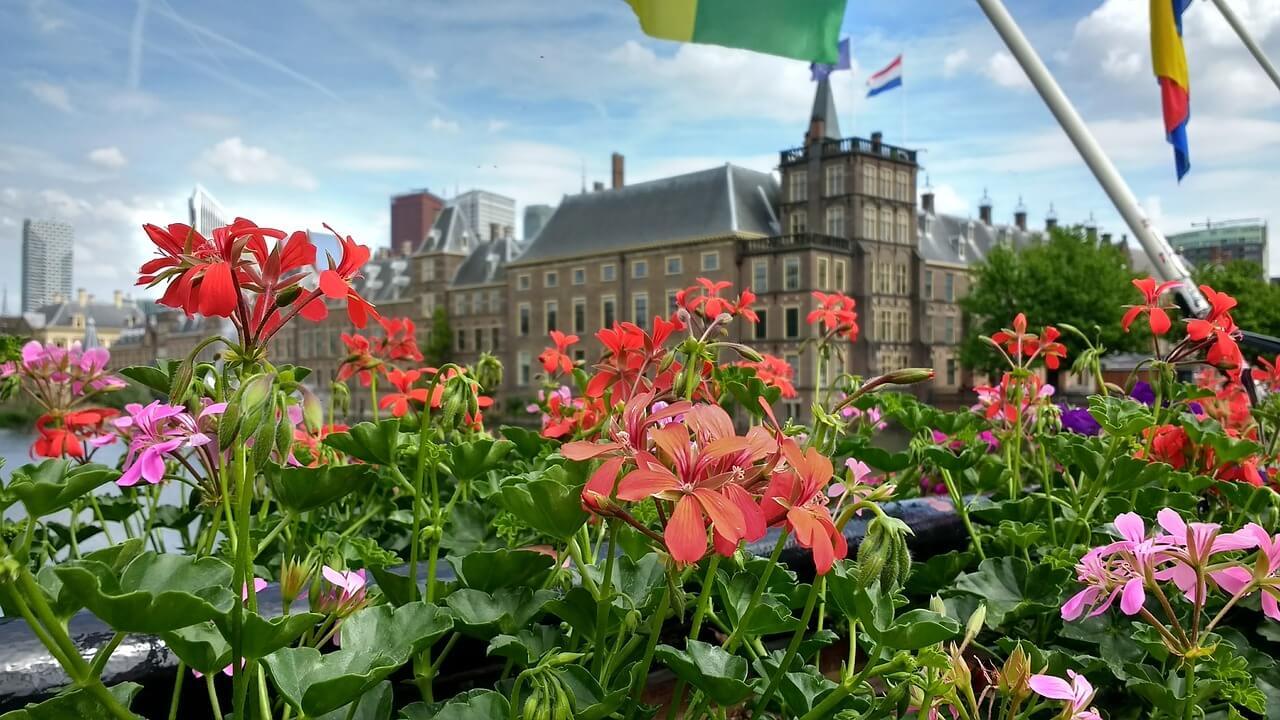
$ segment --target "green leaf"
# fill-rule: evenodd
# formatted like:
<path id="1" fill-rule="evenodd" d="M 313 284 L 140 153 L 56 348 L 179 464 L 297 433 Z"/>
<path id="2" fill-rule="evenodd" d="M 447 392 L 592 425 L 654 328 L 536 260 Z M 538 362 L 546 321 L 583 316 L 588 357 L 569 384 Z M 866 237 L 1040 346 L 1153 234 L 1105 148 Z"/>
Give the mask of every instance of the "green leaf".
<path id="1" fill-rule="evenodd" d="M 984 599 L 987 605 L 986 625 L 992 629 L 999 628 L 1005 621 L 1038 613 L 1056 611 L 1065 586 L 1072 574 L 1067 570 L 1042 563 L 1030 568 L 1024 559 L 1013 557 L 987 558 L 981 563 L 977 571 L 959 576 L 954 590 Z"/>
<path id="2" fill-rule="evenodd" d="M 581 496 L 582 486 L 568 483 L 563 466 L 550 466 L 544 470 L 511 477 L 504 480 L 499 498 L 504 508 L 530 527 L 550 537 L 564 541 L 573 536 L 587 520 L 588 514 L 582 509 Z"/>
<path id="3" fill-rule="evenodd" d="M 671 669 L 673 673 L 690 685 L 701 690 L 715 703 L 722 706 L 730 706 L 742 701 L 752 693 L 752 687 L 746 683 L 748 665 L 745 659 L 727 652 L 717 646 L 691 639 L 686 642 L 686 650 L 680 650 L 665 644 L 657 647 L 655 658 Z"/>
<path id="4" fill-rule="evenodd" d="M 396 450 L 400 442 L 400 419 L 390 418 L 377 423 L 362 422 L 343 432 L 330 434 L 324 440 L 324 444 L 361 461 L 381 465 L 394 465 L 396 460 Z"/>
<path id="5" fill-rule="evenodd" d="M 811 667 L 806 667 L 802 672 L 784 672 L 779 688 L 779 694 L 788 712 L 788 717 L 800 717 L 811 710 L 826 695 L 837 687 L 836 683 L 822 675 Z"/>
<path id="6" fill-rule="evenodd" d="M 494 526 L 492 512 L 478 503 L 457 504 L 449 514 L 445 533 L 440 541 L 441 547 L 454 554 L 461 555 L 481 549 L 490 549 L 503 546 L 502 542 L 497 536 Z"/>
<path id="7" fill-rule="evenodd" d="M 154 390 L 163 395 L 168 396 L 171 383 L 170 374 L 163 369 L 155 366 L 132 366 L 117 370 L 118 374 L 122 375 L 128 379 Z"/>
<path id="8" fill-rule="evenodd" d="M 537 431 L 525 428 L 513 426 L 502 426 L 499 430 L 502 436 L 512 443 L 517 454 L 526 459 L 532 460 L 537 458 L 543 450 L 558 445 L 555 441 L 542 437 Z"/>
<path id="9" fill-rule="evenodd" d="M 880 642 L 893 649 L 911 651 L 933 645 L 958 636 L 962 630 L 960 624 L 955 620 L 928 610 L 916 609 L 907 612 L 897 617 L 892 624 L 880 637 Z"/>
<path id="10" fill-rule="evenodd" d="M 216 673 L 231 664 L 231 649 L 230 645 L 212 621 L 204 621 L 193 625 L 163 633 L 160 636 L 171 651 L 190 668 L 206 675 Z"/>
<path id="11" fill-rule="evenodd" d="M 1145 429 L 1153 424 L 1152 413 L 1148 407 L 1130 398 L 1125 397 L 1094 395 L 1089 397 L 1089 412 L 1106 431 L 1108 435 L 1126 438 L 1135 437 Z"/>
<path id="12" fill-rule="evenodd" d="M 81 688 L 68 690 L 40 703 L 26 705 L 24 708 L 0 715 L 0 720 L 66 720 L 71 717 L 80 720 L 115 720 L 115 716 L 88 690 Z M 107 688 L 112 695 L 125 709 L 129 707 L 142 686 L 136 683 L 126 682 Z M 131 716 L 142 720 L 140 716 L 131 713 Z"/>
<path id="13" fill-rule="evenodd" d="M 502 459 L 515 447 L 512 442 L 505 440 L 497 440 L 490 437 L 480 437 L 475 439 L 450 445 L 448 465 L 453 476 L 463 482 L 474 479 L 497 467 Z"/>
<path id="14" fill-rule="evenodd" d="M 357 490 L 367 490 L 377 478 L 377 472 L 374 466 L 366 464 L 344 465 L 321 465 L 317 467 L 282 467 L 274 463 L 268 463 L 264 468 L 274 499 L 286 510 L 293 513 L 300 513 L 327 506 L 351 492 Z"/>
<path id="15" fill-rule="evenodd" d="M 451 629 L 452 621 L 450 614 L 435 606 L 417 602 L 399 608 L 383 605 L 366 608 L 345 619 L 341 631 L 342 648 L 324 655 L 314 648 L 281 648 L 263 659 L 280 693 L 292 706 L 309 716 L 319 716 L 349 704 L 378 684 Z"/>
<path id="16" fill-rule="evenodd" d="M 501 589 L 526 585 L 538 587 L 555 563 L 551 556 L 531 550 L 521 550 L 498 549 L 472 552 L 460 557 L 451 555 L 447 559 L 454 569 L 463 587 L 490 592 Z"/>
<path id="17" fill-rule="evenodd" d="M 666 582 L 666 572 L 662 557 L 656 553 L 651 552 L 636 560 L 624 555 L 616 558 L 612 583 L 615 592 L 614 605 L 624 610 L 638 610 L 642 612 L 652 609 L 658 602 L 661 589 Z M 588 567 L 587 572 L 594 573 L 596 581 L 603 581 L 603 568 L 597 565 Z"/>
<path id="18" fill-rule="evenodd" d="M 58 566 L 55 571 L 65 587 L 89 610 L 117 631 L 157 634 L 212 619 L 229 611 L 238 598 L 228 590 L 233 569 L 221 560 L 210 557 L 200 558 L 147 552 L 136 556 L 119 575 L 103 562 L 89 561 Z"/>
<path id="19" fill-rule="evenodd" d="M 27 464 L 14 469 L 7 491 L 24 504 L 28 517 L 39 518 L 68 507 L 71 503 L 105 484 L 113 481 L 120 477 L 119 471 L 97 464 L 76 465 L 65 459 L 50 459 L 37 464 Z"/>
<path id="20" fill-rule="evenodd" d="M 315 718 L 315 720 L 388 720 L 391 716 L 394 698 L 391 683 L 385 679 L 363 694 L 356 703 L 354 710 L 348 705 Z"/>
<path id="21" fill-rule="evenodd" d="M 601 720 L 613 714 L 628 697 L 629 685 L 624 685 L 612 692 L 606 693 L 589 671 L 584 666 L 574 664 L 557 667 L 555 673 L 571 699 L 574 711 L 573 720 Z"/>
<path id="22" fill-rule="evenodd" d="M 967 551 L 949 551 L 929 558 L 921 562 L 915 562 L 904 589 L 911 596 L 922 596 L 932 594 L 951 584 L 957 576 L 967 568 L 973 561 L 975 554 Z"/>
<path id="23" fill-rule="evenodd" d="M 442 704 L 413 703 L 401 710 L 401 717 L 405 720 L 507 720 L 511 710 L 506 696 L 491 690 L 470 690 Z"/>
<path id="24" fill-rule="evenodd" d="M 286 616 L 266 618 L 245 608 L 242 615 L 243 630 L 242 645 L 242 652 L 245 657 L 256 659 L 264 657 L 277 650 L 291 644 L 303 634 L 323 620 L 325 616 L 314 613 L 292 613 Z M 215 618 L 214 621 L 225 638 L 231 639 L 233 626 L 228 615 Z"/>
<path id="25" fill-rule="evenodd" d="M 592 637 L 596 636 L 597 608 L 596 601 L 589 591 L 579 585 L 572 588 L 560 598 L 551 600 L 546 604 L 545 609 L 565 622 L 583 637 Z M 614 603 L 610 608 L 606 622 L 607 629 L 612 629 L 620 614 L 618 604 Z"/>
<path id="26" fill-rule="evenodd" d="M 530 629 L 521 629 L 515 635 L 505 634 L 496 636 L 488 644 L 487 655 L 509 658 L 519 667 L 529 667 L 535 665 L 539 659 L 549 651 L 562 646 L 563 636 L 557 627 L 546 625 L 535 625 Z"/>
<path id="27" fill-rule="evenodd" d="M 723 605 L 725 617 L 735 629 L 740 626 L 744 627 L 743 632 L 753 636 L 769 635 L 788 631 L 794 628 L 796 620 L 792 618 L 790 609 L 781 596 L 768 590 L 761 594 L 759 601 L 751 611 L 749 617 L 743 618 L 750 604 L 751 598 L 759 580 L 752 572 L 739 572 L 729 579 L 722 575 L 717 577 L 717 586 Z"/>
<path id="28" fill-rule="evenodd" d="M 484 639 L 500 634 L 514 634 L 543 612 L 544 606 L 555 596 L 554 592 L 546 590 L 533 591 L 526 587 L 501 589 L 491 594 L 478 590 L 464 589 L 453 592 L 444 601 L 453 612 L 460 630 L 470 635 Z"/>

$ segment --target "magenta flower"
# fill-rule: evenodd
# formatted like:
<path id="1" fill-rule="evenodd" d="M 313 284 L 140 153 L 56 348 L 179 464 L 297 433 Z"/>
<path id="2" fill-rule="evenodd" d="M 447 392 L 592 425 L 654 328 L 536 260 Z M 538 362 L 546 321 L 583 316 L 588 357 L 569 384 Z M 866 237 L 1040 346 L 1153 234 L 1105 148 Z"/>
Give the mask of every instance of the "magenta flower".
<path id="1" fill-rule="evenodd" d="M 1241 567 L 1231 566 L 1214 569 L 1209 568 L 1213 555 L 1257 547 L 1259 540 L 1249 529 L 1223 534 L 1219 524 L 1194 522 L 1188 525 L 1174 509 L 1166 508 L 1157 513 L 1157 522 L 1168 534 L 1157 539 L 1176 547 L 1167 554 L 1171 564 L 1154 575 L 1159 580 L 1171 580 L 1192 602 L 1203 603 L 1207 592 L 1202 581 L 1197 588 L 1197 568 L 1208 571 L 1207 575 L 1220 587 L 1233 594 L 1247 584 L 1250 578 L 1249 573 Z"/>
<path id="2" fill-rule="evenodd" d="M 322 567 L 322 577 L 332 586 L 320 598 L 319 606 L 322 612 L 329 612 L 341 616 L 348 615 L 363 606 L 366 599 L 366 588 L 367 580 L 365 570 L 349 571 L 341 571 L 326 565 Z"/>
<path id="3" fill-rule="evenodd" d="M 1089 707 L 1095 695 L 1093 687 L 1083 675 L 1067 670 L 1069 681 L 1051 675 L 1037 674 L 1030 677 L 1028 684 L 1033 691 L 1045 698 L 1064 701 L 1066 707 L 1062 717 L 1072 720 L 1101 720 L 1101 715 L 1094 709 Z"/>
<path id="4" fill-rule="evenodd" d="M 127 415 L 112 421 L 129 439 L 129 448 L 125 459 L 123 475 L 117 480 L 117 485 L 129 487 L 143 480 L 153 485 L 163 481 L 167 457 L 185 448 L 197 448 L 211 443 L 211 439 L 202 429 L 202 424 L 207 425 L 212 421 L 205 419 L 224 412 L 226 403 L 210 404 L 195 418 L 183 407 L 155 401 L 145 406 L 133 403 L 126 406 Z"/>
<path id="5" fill-rule="evenodd" d="M 1109 609 L 1119 595 L 1126 582 L 1126 577 L 1115 572 L 1108 561 L 1103 558 L 1101 549 L 1095 548 L 1087 552 L 1076 565 L 1077 580 L 1087 586 L 1062 605 L 1061 617 L 1067 621 L 1073 621 L 1080 617 L 1086 609 L 1090 609 L 1088 616 L 1093 617 L 1102 613 Z"/>

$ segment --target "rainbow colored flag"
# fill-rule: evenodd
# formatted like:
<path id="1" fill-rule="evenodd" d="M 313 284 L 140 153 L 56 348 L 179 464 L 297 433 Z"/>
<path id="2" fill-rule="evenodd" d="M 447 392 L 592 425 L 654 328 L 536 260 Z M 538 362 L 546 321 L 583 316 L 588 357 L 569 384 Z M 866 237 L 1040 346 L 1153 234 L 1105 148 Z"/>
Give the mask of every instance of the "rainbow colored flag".
<path id="1" fill-rule="evenodd" d="M 731 47 L 814 62 L 835 64 L 839 62 L 838 38 L 847 0 L 626 0 L 635 13 L 645 34 L 661 39 Z"/>
<path id="2" fill-rule="evenodd" d="M 1177 177 L 1179 182 L 1190 169 L 1187 129 L 1189 118 L 1189 75 L 1185 51 L 1182 40 L 1182 17 L 1192 0 L 1150 0 L 1150 14 L 1153 69 L 1160 85 L 1164 125 L 1168 142 L 1173 146 Z"/>

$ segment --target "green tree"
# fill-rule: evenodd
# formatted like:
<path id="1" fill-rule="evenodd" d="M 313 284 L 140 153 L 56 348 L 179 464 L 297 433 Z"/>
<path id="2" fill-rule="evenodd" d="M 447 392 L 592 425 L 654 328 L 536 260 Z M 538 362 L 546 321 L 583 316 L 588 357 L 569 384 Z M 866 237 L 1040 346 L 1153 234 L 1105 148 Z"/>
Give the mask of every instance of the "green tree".
<path id="1" fill-rule="evenodd" d="M 1197 283 L 1211 286 L 1215 290 L 1228 294 L 1238 300 L 1238 305 L 1232 312 L 1232 317 L 1241 329 L 1273 336 L 1280 336 L 1280 287 L 1267 283 L 1262 267 L 1250 261 L 1238 260 L 1221 265 L 1210 265 L 1198 269 L 1193 273 Z"/>
<path id="2" fill-rule="evenodd" d="M 439 367 L 452 360 L 452 332 L 446 307 L 436 306 L 432 319 L 430 338 L 424 353 L 425 360 L 429 366 Z"/>
<path id="3" fill-rule="evenodd" d="M 1001 246 L 994 248 L 983 262 L 973 268 L 971 291 L 959 303 L 965 314 L 965 333 L 959 358 L 964 366 L 982 370 L 999 370 L 1004 362 L 980 337 L 1008 327 L 1017 313 L 1022 312 L 1036 333 L 1044 325 L 1069 324 L 1100 340 L 1110 350 L 1138 349 L 1146 339 L 1139 327 L 1127 334 L 1119 327 L 1124 305 L 1137 301 L 1131 281 L 1135 276 L 1126 247 L 1091 239 L 1081 227 L 1055 228 L 1047 238 L 1017 249 Z M 1061 340 L 1068 345 L 1069 359 L 1083 349 L 1080 341 L 1068 334 Z"/>

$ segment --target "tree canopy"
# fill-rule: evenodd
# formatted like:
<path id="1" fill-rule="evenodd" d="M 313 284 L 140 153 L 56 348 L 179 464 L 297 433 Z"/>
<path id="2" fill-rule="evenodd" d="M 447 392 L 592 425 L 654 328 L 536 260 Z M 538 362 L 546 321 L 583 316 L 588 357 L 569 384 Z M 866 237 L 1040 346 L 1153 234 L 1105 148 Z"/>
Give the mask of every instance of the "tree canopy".
<path id="1" fill-rule="evenodd" d="M 1106 243 L 1090 237 L 1082 227 L 1054 228 L 1047 238 L 1020 248 L 996 247 L 973 270 L 970 292 L 959 301 L 966 317 L 966 329 L 960 356 L 963 365 L 980 370 L 993 370 L 1001 367 L 997 353 L 979 338 L 1007 327 L 1018 312 L 1025 314 L 1032 329 L 1051 324 L 1069 324 L 1096 338 L 1109 350 L 1136 350 L 1145 340 L 1144 330 L 1135 326 L 1130 334 L 1120 328 L 1123 306 L 1138 301 L 1131 281 L 1135 276 L 1128 251 L 1123 245 Z M 1069 359 L 1084 348 L 1078 339 L 1067 334 L 1063 339 L 1069 349 Z"/>

